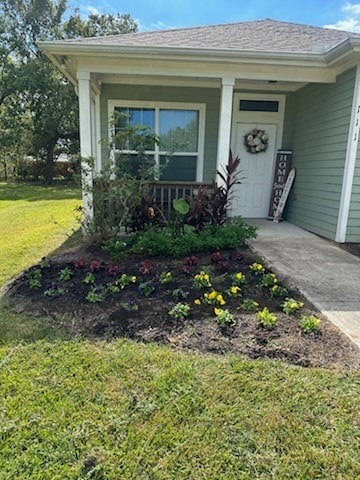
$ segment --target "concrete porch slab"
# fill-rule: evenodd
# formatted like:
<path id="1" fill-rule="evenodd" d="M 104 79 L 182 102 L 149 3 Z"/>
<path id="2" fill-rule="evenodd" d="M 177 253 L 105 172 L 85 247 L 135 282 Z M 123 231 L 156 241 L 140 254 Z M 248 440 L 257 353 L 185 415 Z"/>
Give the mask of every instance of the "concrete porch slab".
<path id="1" fill-rule="evenodd" d="M 276 223 L 268 220 L 260 219 L 245 219 L 247 223 L 259 225 L 258 238 L 249 242 L 253 249 L 267 261 L 269 265 L 288 281 L 290 285 L 299 289 L 301 293 L 333 323 L 349 337 L 354 343 L 360 347 L 360 258 L 346 252 L 334 243 L 313 234 L 287 222 Z"/>

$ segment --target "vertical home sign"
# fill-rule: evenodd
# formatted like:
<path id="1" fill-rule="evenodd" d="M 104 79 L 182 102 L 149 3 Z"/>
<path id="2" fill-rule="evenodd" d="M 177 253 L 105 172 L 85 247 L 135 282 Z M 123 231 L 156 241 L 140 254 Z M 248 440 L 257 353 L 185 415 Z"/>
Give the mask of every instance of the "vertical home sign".
<path id="1" fill-rule="evenodd" d="M 289 150 L 278 150 L 277 152 L 273 186 L 272 194 L 270 203 L 269 216 L 270 219 L 274 218 L 275 213 L 277 209 L 286 181 L 288 175 L 290 170 L 293 152 Z"/>

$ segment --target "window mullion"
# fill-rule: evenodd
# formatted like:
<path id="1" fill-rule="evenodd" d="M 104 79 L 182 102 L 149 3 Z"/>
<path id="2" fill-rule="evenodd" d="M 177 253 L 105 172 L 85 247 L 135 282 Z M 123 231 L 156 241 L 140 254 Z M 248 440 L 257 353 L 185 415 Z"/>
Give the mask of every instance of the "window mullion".
<path id="1" fill-rule="evenodd" d="M 155 109 L 155 133 L 158 137 L 160 134 L 160 110 L 157 106 Z M 155 146 L 155 152 L 154 157 L 155 165 L 159 170 L 160 166 L 160 147 L 158 143 L 156 141 Z M 159 176 L 156 176 L 155 180 L 159 180 Z"/>

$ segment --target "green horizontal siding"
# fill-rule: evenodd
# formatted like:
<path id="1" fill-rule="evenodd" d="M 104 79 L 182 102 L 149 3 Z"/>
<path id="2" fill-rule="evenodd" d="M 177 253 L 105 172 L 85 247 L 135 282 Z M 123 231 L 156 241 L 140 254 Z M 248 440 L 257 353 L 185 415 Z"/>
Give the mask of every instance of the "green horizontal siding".
<path id="1" fill-rule="evenodd" d="M 360 243 L 360 144 L 359 142 L 357 153 L 354 175 L 350 205 L 346 238 L 346 242 Z"/>
<path id="2" fill-rule="evenodd" d="M 205 135 L 204 162 L 203 181 L 208 182 L 214 178 L 216 166 L 217 144 L 217 138 L 219 114 L 220 94 L 220 89 L 184 87 L 167 87 L 139 85 L 104 84 L 102 88 L 101 107 L 101 122 L 102 128 L 101 135 L 103 139 L 108 139 L 108 111 L 107 104 L 108 100 L 128 100 L 141 101 L 202 103 L 206 104 Z"/>
<path id="3" fill-rule="evenodd" d="M 314 84 L 308 85 L 297 92 L 288 95 L 285 119 L 285 148 L 290 148 L 294 151 L 293 160 L 293 165 L 296 169 L 296 178 L 290 197 L 286 213 L 287 220 L 301 227 L 328 238 L 335 239 L 338 217 L 348 136 L 355 79 L 355 69 L 351 69 L 338 77 L 335 84 Z"/>

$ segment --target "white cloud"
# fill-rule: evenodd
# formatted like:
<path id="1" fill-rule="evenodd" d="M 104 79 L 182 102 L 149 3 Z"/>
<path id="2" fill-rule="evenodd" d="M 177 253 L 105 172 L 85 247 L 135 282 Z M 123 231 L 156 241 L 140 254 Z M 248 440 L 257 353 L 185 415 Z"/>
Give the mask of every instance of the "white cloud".
<path id="1" fill-rule="evenodd" d="M 349 31 L 351 32 L 360 33 L 360 4 L 354 4 L 347 2 L 342 8 L 342 10 L 345 14 L 345 18 L 335 23 L 336 24 L 324 25 L 325 29 L 326 28 Z"/>
<path id="2" fill-rule="evenodd" d="M 139 27 L 139 31 L 144 31 L 165 30 L 178 28 L 182 28 L 181 27 L 168 24 L 165 23 L 161 21 L 157 21 L 156 23 L 145 24 L 140 21 L 140 19 L 136 19 L 136 23 L 137 22 Z"/>
<path id="3" fill-rule="evenodd" d="M 342 7 L 342 11 L 347 12 L 348 12 L 353 15 L 360 15 L 360 4 L 352 4 L 348 2 Z"/>
<path id="4" fill-rule="evenodd" d="M 96 8 L 92 6 L 87 6 L 82 8 L 84 8 L 84 10 L 85 10 L 90 14 L 97 15 L 101 15 L 101 12 Z"/>

